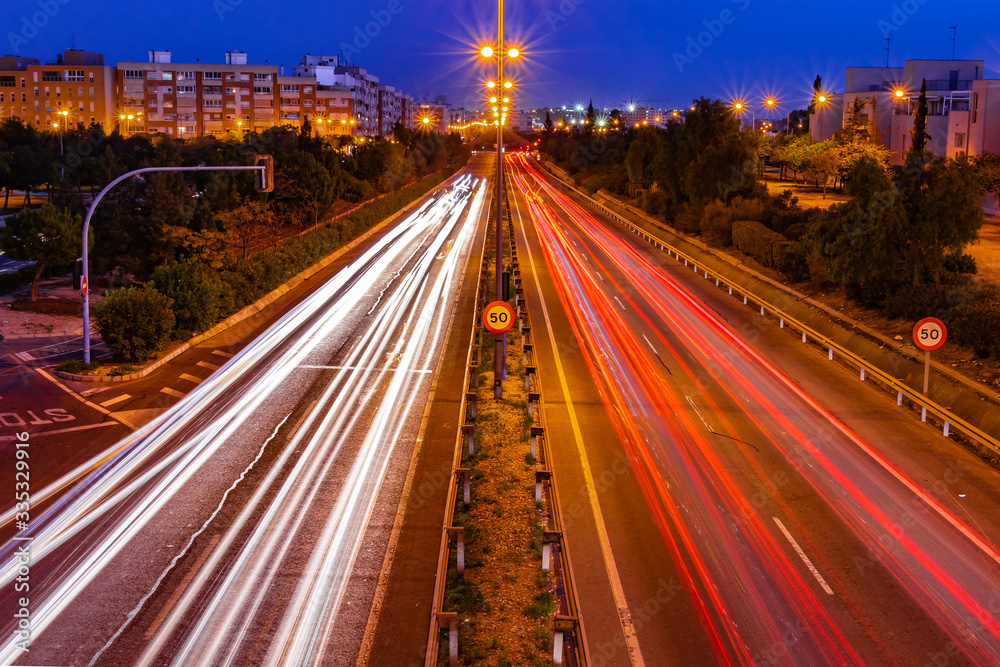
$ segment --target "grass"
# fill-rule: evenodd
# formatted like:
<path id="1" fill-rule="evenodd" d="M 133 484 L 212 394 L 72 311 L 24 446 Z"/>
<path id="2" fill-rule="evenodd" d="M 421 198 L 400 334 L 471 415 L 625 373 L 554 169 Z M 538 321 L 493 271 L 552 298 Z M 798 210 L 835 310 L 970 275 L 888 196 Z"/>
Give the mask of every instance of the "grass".
<path id="1" fill-rule="evenodd" d="M 69 360 L 58 364 L 55 368 L 55 370 L 71 374 L 81 375 L 86 374 L 90 371 L 97 370 L 101 364 L 99 360 L 93 360 L 90 364 L 86 364 L 81 360 Z"/>
<path id="2" fill-rule="evenodd" d="M 554 609 L 554 597 L 552 593 L 544 591 L 535 595 L 533 604 L 528 607 L 525 612 L 530 618 L 540 619 L 551 615 Z"/>

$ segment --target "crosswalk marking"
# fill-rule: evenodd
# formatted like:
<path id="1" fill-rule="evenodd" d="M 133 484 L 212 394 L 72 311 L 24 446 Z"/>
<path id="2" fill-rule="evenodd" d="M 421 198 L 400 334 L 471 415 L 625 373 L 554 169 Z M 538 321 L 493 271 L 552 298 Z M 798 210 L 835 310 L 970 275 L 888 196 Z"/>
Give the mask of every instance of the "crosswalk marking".
<path id="1" fill-rule="evenodd" d="M 128 394 L 122 394 L 120 395 L 100 403 L 101 406 L 107 408 L 118 403 L 125 401 L 132 397 Z"/>
<path id="2" fill-rule="evenodd" d="M 211 364 L 207 362 L 203 361 L 198 361 L 196 365 L 209 369 L 213 371 L 218 370 L 219 366 Z"/>
<path id="3" fill-rule="evenodd" d="M 168 387 L 165 387 L 160 390 L 160 392 L 178 398 L 183 398 L 186 394 L 176 390 Z"/>
<path id="4" fill-rule="evenodd" d="M 214 350 L 213 349 L 212 354 L 220 356 L 227 358 L 231 358 L 235 355 L 219 350 Z"/>
<path id="5" fill-rule="evenodd" d="M 201 383 L 202 379 L 192 375 L 185 373 L 180 374 L 180 379 L 186 380 L 195 383 Z"/>

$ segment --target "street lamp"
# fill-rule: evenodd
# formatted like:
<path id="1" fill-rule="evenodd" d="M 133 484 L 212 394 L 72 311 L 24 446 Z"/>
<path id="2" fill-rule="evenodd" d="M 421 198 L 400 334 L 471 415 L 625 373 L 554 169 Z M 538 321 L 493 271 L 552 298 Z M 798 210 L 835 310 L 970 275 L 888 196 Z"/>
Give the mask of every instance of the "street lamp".
<path id="1" fill-rule="evenodd" d="M 788 113 L 786 123 L 786 135 L 790 135 L 791 133 L 790 112 L 787 106 L 772 97 L 765 98 L 765 104 L 768 108 L 773 109 L 779 106 L 784 106 L 787 113 Z"/>
<path id="2" fill-rule="evenodd" d="M 508 107 L 503 105 L 502 112 L 497 107 L 496 95 L 490 97 L 497 134 L 496 215 L 496 255 L 495 259 L 496 301 L 503 301 L 503 256 L 502 241 L 503 219 L 503 131 Z M 504 45 L 503 25 L 504 19 L 503 0 L 498 0 L 498 24 L 497 47 L 483 46 L 480 50 L 480 55 L 485 58 L 496 58 L 496 80 L 487 80 L 486 87 L 492 92 L 501 82 L 504 90 L 509 92 L 513 87 L 513 81 L 504 79 L 504 59 L 514 59 L 520 56 L 519 48 L 511 47 L 505 50 Z M 505 353 L 506 349 L 506 333 L 495 335 L 494 364 L 494 398 L 500 399 L 503 393 L 502 382 L 506 375 Z M 509 103 L 509 97 L 504 97 L 503 104 Z"/>
<path id="3" fill-rule="evenodd" d="M 740 116 L 749 108 L 752 114 L 752 130 L 756 128 L 755 115 L 755 110 L 749 107 L 741 100 L 733 100 L 731 105 L 736 114 Z"/>

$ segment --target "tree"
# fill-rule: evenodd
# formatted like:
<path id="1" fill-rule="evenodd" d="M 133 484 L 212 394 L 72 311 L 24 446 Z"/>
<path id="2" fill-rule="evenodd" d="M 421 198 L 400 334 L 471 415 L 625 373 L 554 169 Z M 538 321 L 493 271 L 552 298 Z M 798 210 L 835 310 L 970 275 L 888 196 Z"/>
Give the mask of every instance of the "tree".
<path id="1" fill-rule="evenodd" d="M 59 209 L 48 204 L 38 210 L 26 210 L 19 214 L 7 219 L 5 228 L 0 229 L 0 247 L 8 256 L 18 261 L 35 261 L 35 271 L 31 288 L 31 301 L 37 300 L 37 287 L 45 268 L 63 267 L 71 263 L 80 254 L 81 246 L 82 218 L 65 209 Z"/>
<path id="2" fill-rule="evenodd" d="M 218 215 L 217 219 L 227 233 L 236 241 L 244 259 L 248 257 L 250 251 L 254 244 L 270 231 L 272 245 L 276 244 L 278 237 L 275 213 L 263 202 L 250 200 L 244 200 L 238 207 Z"/>
<path id="3" fill-rule="evenodd" d="M 808 114 L 815 114 L 816 106 L 822 93 L 822 80 L 820 75 L 816 75 L 813 86 L 814 94 L 807 110 Z"/>
<path id="4" fill-rule="evenodd" d="M 327 214 L 334 198 L 334 185 L 329 173 L 316 159 L 311 153 L 298 150 L 279 155 L 277 161 L 276 187 L 273 199 L 277 205 L 277 212 L 284 220 L 304 226 L 308 224 L 317 225 L 319 220 Z M 379 166 L 384 168 L 385 162 L 381 161 Z"/>
<path id="5" fill-rule="evenodd" d="M 589 101 L 587 109 L 585 119 L 585 130 L 589 132 L 592 131 L 595 126 L 596 120 L 596 111 L 593 106 L 592 101 Z"/>
<path id="6" fill-rule="evenodd" d="M 544 132 L 546 136 L 550 136 L 553 131 L 553 124 L 550 113 L 546 110 L 544 125 Z"/>
<path id="7" fill-rule="evenodd" d="M 912 141 L 912 151 L 917 153 L 924 152 L 927 140 L 931 138 L 926 132 L 927 108 L 927 97 L 926 93 L 927 89 L 926 78 L 922 83 L 920 94 L 918 100 L 917 109 L 914 117 L 914 121 Z"/>

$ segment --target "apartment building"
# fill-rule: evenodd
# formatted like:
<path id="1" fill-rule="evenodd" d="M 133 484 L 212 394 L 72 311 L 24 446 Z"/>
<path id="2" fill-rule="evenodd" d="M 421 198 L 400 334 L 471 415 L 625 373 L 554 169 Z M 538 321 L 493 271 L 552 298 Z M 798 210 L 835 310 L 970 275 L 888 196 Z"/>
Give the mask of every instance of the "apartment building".
<path id="1" fill-rule="evenodd" d="M 39 59 L 0 55 L 0 117 L 18 116 L 26 123 L 38 127 L 55 125 L 64 123 L 71 126 L 81 122 L 85 124 L 101 123 L 108 132 L 115 126 L 115 110 L 116 104 L 114 67 L 105 66 L 103 54 L 68 48 L 53 61 L 43 64 Z"/>
<path id="2" fill-rule="evenodd" d="M 893 164 L 902 164 L 906 154 L 912 147 L 913 122 L 923 81 L 927 86 L 927 149 L 939 157 L 956 157 L 966 154 L 977 155 L 985 151 L 998 152 L 1000 144 L 1000 81 L 983 79 L 984 65 L 983 60 L 906 60 L 903 67 L 874 68 L 856 67 L 847 69 L 845 92 L 842 97 L 844 124 L 854 114 L 857 101 L 861 120 L 871 124 L 879 142 L 891 151 Z"/>
<path id="3" fill-rule="evenodd" d="M 351 92 L 350 105 L 353 119 L 355 123 L 355 133 L 368 136 L 391 136 L 392 126 L 401 116 L 399 94 L 394 87 L 381 85 L 378 77 L 368 72 L 366 68 L 342 63 L 338 56 L 315 56 L 307 54 L 299 65 L 294 67 L 294 75 L 298 77 L 314 77 L 319 86 L 336 87 Z"/>

